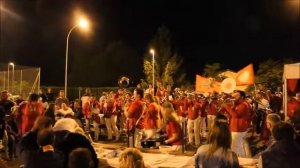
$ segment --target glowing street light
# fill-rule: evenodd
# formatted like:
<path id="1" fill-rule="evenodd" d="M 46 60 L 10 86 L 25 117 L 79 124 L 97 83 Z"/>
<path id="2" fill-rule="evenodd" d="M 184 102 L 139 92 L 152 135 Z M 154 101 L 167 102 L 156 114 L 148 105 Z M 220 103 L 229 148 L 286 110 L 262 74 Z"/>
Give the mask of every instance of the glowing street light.
<path id="1" fill-rule="evenodd" d="M 67 78 L 68 72 L 68 51 L 69 37 L 71 33 L 74 29 L 78 27 L 82 29 L 88 29 L 88 27 L 89 25 L 87 20 L 83 18 L 80 18 L 78 23 L 72 27 L 69 31 L 67 36 L 66 49 L 65 67 L 65 83 L 64 90 L 66 99 L 67 97 L 67 79 L 68 77 Z"/>
<path id="2" fill-rule="evenodd" d="M 12 61 L 11 63 L 10 61 L 9 66 L 12 66 L 12 80 L 11 89 L 11 93 L 14 94 L 14 89 L 13 91 L 14 85 L 14 71 L 15 67 L 14 69 L 15 65 Z M 8 80 L 9 80 L 9 79 L 8 78 Z"/>
<path id="3" fill-rule="evenodd" d="M 78 23 L 81 28 L 86 29 L 88 28 L 88 21 L 86 19 L 82 18 L 80 18 L 79 23 Z"/>
<path id="4" fill-rule="evenodd" d="M 7 90 L 9 93 L 10 85 L 10 80 L 9 82 L 10 78 L 9 74 L 10 72 L 9 73 L 10 70 L 10 66 L 12 66 L 13 68 L 12 82 L 12 86 L 13 84 L 14 76 L 14 63 L 10 62 L 9 64 L 8 62 L 8 66 L 7 69 L 8 67 L 8 72 L 7 79 L 8 77 L 7 82 Z"/>
<path id="5" fill-rule="evenodd" d="M 154 61 L 155 54 L 155 50 L 154 49 L 150 49 L 150 53 L 152 54 L 152 64 L 153 72 L 152 76 L 153 74 L 153 80 L 152 82 L 153 84 L 152 83 L 153 87 L 154 89 L 154 84 L 155 78 L 154 80 L 155 76 L 154 63 L 155 59 Z"/>

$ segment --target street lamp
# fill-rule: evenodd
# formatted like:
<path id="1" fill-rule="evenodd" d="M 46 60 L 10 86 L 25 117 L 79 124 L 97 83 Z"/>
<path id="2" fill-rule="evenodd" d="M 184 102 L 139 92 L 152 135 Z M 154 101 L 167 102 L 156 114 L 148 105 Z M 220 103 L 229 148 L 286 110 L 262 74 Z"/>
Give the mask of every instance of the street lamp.
<path id="1" fill-rule="evenodd" d="M 77 24 L 72 27 L 69 31 L 67 36 L 66 49 L 65 67 L 65 83 L 64 90 L 66 99 L 67 97 L 67 82 L 68 66 L 68 51 L 69 37 L 71 33 L 75 28 L 79 27 L 83 29 L 87 29 L 88 27 L 88 23 L 86 19 L 82 18 L 81 18 Z"/>
<path id="2" fill-rule="evenodd" d="M 8 70 L 7 79 L 8 77 L 7 82 L 7 90 L 9 93 L 9 68 L 10 64 L 8 64 L 8 68 L 7 66 Z"/>
<path id="3" fill-rule="evenodd" d="M 153 80 L 152 82 L 153 84 L 152 83 L 153 87 L 154 89 L 154 83 L 155 79 L 154 78 L 155 78 L 155 74 L 154 63 L 155 59 L 154 61 L 155 51 L 154 49 L 150 49 L 150 53 L 152 54 L 152 64 L 153 72 L 152 76 L 153 75 Z"/>
<path id="4" fill-rule="evenodd" d="M 15 67 L 14 69 L 15 65 L 12 61 L 11 63 L 10 61 L 9 66 L 12 66 L 12 81 L 11 86 L 12 84 L 11 91 L 12 95 L 14 92 L 13 87 L 14 89 L 14 71 Z M 8 78 L 8 80 L 9 80 L 9 79 Z"/>

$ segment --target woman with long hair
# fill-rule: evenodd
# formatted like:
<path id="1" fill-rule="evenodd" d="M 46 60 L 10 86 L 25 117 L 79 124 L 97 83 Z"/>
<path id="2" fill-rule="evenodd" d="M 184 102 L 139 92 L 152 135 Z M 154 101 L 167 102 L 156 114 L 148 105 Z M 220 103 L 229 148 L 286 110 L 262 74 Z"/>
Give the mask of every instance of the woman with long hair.
<path id="1" fill-rule="evenodd" d="M 120 154 L 119 161 L 120 168 L 146 168 L 143 160 L 143 156 L 141 152 L 137 149 L 133 148 L 127 148 Z"/>
<path id="2" fill-rule="evenodd" d="M 239 168 L 238 158 L 236 154 L 230 149 L 231 145 L 231 133 L 229 129 L 229 125 L 227 120 L 225 119 L 216 119 L 213 124 L 209 133 L 208 138 L 208 144 L 206 145 L 201 146 L 197 151 L 197 153 L 195 159 L 195 167 L 198 168 L 204 167 L 225 168 Z"/>
<path id="3" fill-rule="evenodd" d="M 173 107 L 173 105 L 169 102 L 164 102 L 162 106 L 162 112 L 164 119 L 166 123 L 166 128 L 167 140 L 165 140 L 165 144 L 173 146 L 172 147 L 172 151 L 180 151 L 178 150 L 182 149 L 182 134 L 181 127 L 179 122 L 179 118 Z"/>
<path id="4" fill-rule="evenodd" d="M 146 106 L 147 106 L 144 113 L 144 126 L 145 132 L 147 137 L 145 138 L 156 138 L 156 134 L 158 127 L 158 121 L 160 112 L 159 109 L 158 105 L 155 102 L 153 95 L 149 94 L 146 94 L 144 98 L 145 102 L 146 102 Z"/>

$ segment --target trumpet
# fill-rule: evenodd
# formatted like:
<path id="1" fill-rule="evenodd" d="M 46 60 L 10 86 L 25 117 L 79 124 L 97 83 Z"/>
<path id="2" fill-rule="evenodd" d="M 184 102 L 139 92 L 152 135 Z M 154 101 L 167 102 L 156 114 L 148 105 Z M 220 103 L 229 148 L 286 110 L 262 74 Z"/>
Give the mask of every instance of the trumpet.
<path id="1" fill-rule="evenodd" d="M 227 99 L 220 98 L 218 102 L 218 106 L 217 110 L 218 114 L 219 112 L 223 112 L 226 111 L 224 107 L 222 107 L 226 104 L 227 105 L 232 105 L 233 107 L 235 99 L 233 98 L 225 98 Z"/>
<path id="2" fill-rule="evenodd" d="M 224 103 L 229 104 L 227 103 L 232 103 L 236 100 L 233 98 L 225 98 L 227 99 L 220 98 L 219 101 L 220 102 L 223 104 Z"/>

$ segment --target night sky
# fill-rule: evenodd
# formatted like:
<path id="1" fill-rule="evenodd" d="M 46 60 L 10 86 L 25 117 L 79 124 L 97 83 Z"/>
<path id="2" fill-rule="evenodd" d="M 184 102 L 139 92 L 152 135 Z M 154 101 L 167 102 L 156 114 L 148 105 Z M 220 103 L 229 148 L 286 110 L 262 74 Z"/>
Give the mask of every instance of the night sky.
<path id="1" fill-rule="evenodd" d="M 136 82 L 143 78 L 143 71 L 142 62 L 144 54 L 149 51 L 149 43 L 159 27 L 165 26 L 171 31 L 173 49 L 184 58 L 184 68 L 188 74 L 187 79 L 193 83 L 196 73 L 201 73 L 205 64 L 219 62 L 229 69 L 238 70 L 253 62 L 256 68 L 258 63 L 272 57 L 276 59 L 286 57 L 300 59 L 300 33 L 299 0 L 180 0 L 64 0 L 2 0 L 0 49 L 0 63 L 6 63 L 12 60 L 15 64 L 40 67 L 42 71 L 41 85 L 63 86 L 64 82 L 65 50 L 67 33 L 74 24 L 75 13 L 84 13 L 92 23 L 90 32 L 82 32 L 78 29 L 74 30 L 70 36 L 69 49 L 69 86 L 117 86 L 117 81 L 119 77 L 124 75 Z"/>

